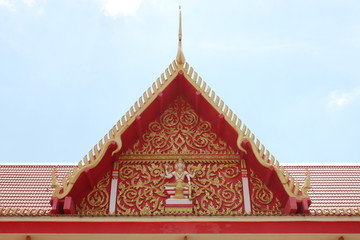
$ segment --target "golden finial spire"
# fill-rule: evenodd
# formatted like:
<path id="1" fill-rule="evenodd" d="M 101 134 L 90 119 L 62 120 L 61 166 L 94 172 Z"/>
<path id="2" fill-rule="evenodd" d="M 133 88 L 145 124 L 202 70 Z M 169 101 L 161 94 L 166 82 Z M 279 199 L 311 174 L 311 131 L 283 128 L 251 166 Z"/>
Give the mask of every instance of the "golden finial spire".
<path id="1" fill-rule="evenodd" d="M 183 65 L 185 63 L 185 59 L 184 55 L 182 51 L 182 19 L 181 10 L 181 6 L 179 6 L 179 25 L 178 42 L 178 50 L 176 58 L 176 61 L 178 65 Z"/>

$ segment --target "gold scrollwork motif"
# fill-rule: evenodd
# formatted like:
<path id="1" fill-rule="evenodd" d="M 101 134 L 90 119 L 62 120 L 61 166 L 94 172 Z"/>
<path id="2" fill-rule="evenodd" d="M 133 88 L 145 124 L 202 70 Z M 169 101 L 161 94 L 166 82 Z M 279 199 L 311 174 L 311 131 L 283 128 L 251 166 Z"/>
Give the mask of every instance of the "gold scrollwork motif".
<path id="1" fill-rule="evenodd" d="M 127 164 L 119 165 L 119 180 L 117 200 L 117 208 L 116 213 L 119 215 L 130 215 L 134 216 L 145 215 L 163 215 L 182 214 L 166 210 L 164 206 L 166 200 L 169 196 L 165 190 L 165 186 L 170 180 L 165 179 L 163 174 L 165 173 L 164 164 L 158 163 L 148 163 L 138 164 Z M 239 215 L 243 214 L 242 184 L 240 179 L 240 170 L 238 164 L 234 164 L 204 163 L 196 173 L 196 177 L 192 180 L 191 185 L 193 189 L 194 215 Z M 191 174 L 195 174 L 195 169 L 199 168 L 199 164 L 188 164 L 187 169 Z M 185 214 L 191 214 L 192 210 L 182 213 Z"/>
<path id="2" fill-rule="evenodd" d="M 100 214 L 102 215 L 107 214 L 108 210 L 109 194 L 107 188 L 109 186 L 110 180 L 110 172 L 108 172 L 97 184 L 89 194 L 82 199 L 79 206 L 77 206 L 77 212 L 82 215 L 96 215 Z"/>
<path id="3" fill-rule="evenodd" d="M 258 178 L 252 169 L 250 169 L 251 177 L 250 176 L 250 181 L 252 185 L 251 201 L 253 214 L 280 214 L 282 213 L 281 209 L 281 205 L 280 201 L 276 198 L 274 200 L 274 196 L 272 191 L 268 189 L 268 187 L 263 183 L 261 179 Z"/>
<path id="4" fill-rule="evenodd" d="M 212 125 L 207 121 L 202 120 L 182 97 L 178 97 L 170 105 L 160 117 L 159 120 L 151 122 L 148 126 L 148 130 L 143 134 L 141 139 L 136 142 L 130 149 L 125 152 L 126 155 L 141 154 L 177 154 L 212 153 L 233 154 L 235 153 L 231 147 L 222 139 L 212 132 Z"/>
<path id="5" fill-rule="evenodd" d="M 192 183 L 193 187 L 194 209 L 195 215 L 238 215 L 243 214 L 242 204 L 243 206 L 242 191 L 242 183 L 239 176 L 240 172 L 238 164 L 203 164 L 201 170 L 198 171 Z M 190 164 L 188 168 L 189 171 L 197 166 Z"/>
<path id="6" fill-rule="evenodd" d="M 128 164 L 124 165 L 120 165 L 119 174 L 119 180 L 117 200 L 117 215 L 159 215 L 164 213 L 164 200 L 167 196 L 164 186 L 164 179 L 160 176 L 164 171 L 163 166 L 153 163 L 151 164 L 134 165 Z"/>

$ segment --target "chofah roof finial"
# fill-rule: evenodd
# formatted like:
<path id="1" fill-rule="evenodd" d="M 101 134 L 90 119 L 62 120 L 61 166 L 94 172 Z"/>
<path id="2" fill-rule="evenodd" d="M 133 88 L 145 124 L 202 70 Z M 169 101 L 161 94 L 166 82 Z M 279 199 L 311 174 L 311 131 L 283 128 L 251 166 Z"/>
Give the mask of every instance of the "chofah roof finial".
<path id="1" fill-rule="evenodd" d="M 182 19 L 181 10 L 181 6 L 179 6 L 179 25 L 178 42 L 178 50 L 176 58 L 176 61 L 178 65 L 183 65 L 185 62 L 185 58 L 182 49 Z"/>

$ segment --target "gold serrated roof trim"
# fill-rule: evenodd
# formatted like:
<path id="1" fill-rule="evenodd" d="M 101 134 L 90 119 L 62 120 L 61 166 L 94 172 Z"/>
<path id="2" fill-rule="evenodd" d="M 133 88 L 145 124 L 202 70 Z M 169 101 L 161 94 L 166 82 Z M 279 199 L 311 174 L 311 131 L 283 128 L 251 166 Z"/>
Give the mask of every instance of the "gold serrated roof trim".
<path id="1" fill-rule="evenodd" d="M 310 210 L 311 215 L 318 216 L 360 216 L 360 207 L 358 208 L 336 208 L 320 209 Z"/>
<path id="2" fill-rule="evenodd" d="M 0 216 L 44 216 L 49 214 L 49 210 L 45 209 L 31 208 L 22 208 L 4 207 L 0 207 Z"/>

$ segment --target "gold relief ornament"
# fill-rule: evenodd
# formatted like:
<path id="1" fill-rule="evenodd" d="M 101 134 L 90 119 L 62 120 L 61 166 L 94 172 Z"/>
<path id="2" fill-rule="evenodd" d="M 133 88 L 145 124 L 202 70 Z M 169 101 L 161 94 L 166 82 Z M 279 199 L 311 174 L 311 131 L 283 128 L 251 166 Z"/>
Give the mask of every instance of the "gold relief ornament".
<path id="1" fill-rule="evenodd" d="M 165 179 L 161 175 L 164 171 L 162 165 L 151 163 L 144 163 L 142 164 L 127 164 L 119 165 L 119 179 L 117 199 L 117 209 L 116 211 L 118 215 L 160 215 L 164 213 L 164 200 L 167 196 L 163 187 L 165 183 Z"/>
<path id="2" fill-rule="evenodd" d="M 151 163 L 139 163 L 136 161 L 129 161 L 125 164 L 119 164 L 119 177 L 116 214 L 121 215 L 130 215 L 134 216 L 145 215 L 175 215 L 184 214 L 207 215 L 243 215 L 243 206 L 241 173 L 239 164 L 232 164 L 201 162 L 201 166 L 197 163 L 190 163 L 178 160 L 177 165 L 170 166 L 166 166 L 167 161 Z M 169 188 L 168 181 L 165 175 L 182 183 L 191 185 L 191 199 L 187 198 L 189 194 L 188 188 L 181 183 L 180 196 L 184 195 L 185 199 L 178 199 L 174 198 L 171 200 L 186 200 L 187 205 L 173 205 L 165 203 L 169 199 L 169 193 L 165 188 Z M 175 197 L 175 188 L 177 184 L 173 184 L 168 191 Z M 187 178 L 188 173 L 191 182 L 189 183 Z"/>
<path id="3" fill-rule="evenodd" d="M 202 120 L 184 99 L 179 96 L 174 100 L 160 117 L 159 119 L 152 122 L 148 125 L 148 129 L 136 143 L 132 147 L 122 154 L 123 156 L 130 155 L 159 154 L 196 154 L 200 153 L 207 154 L 234 154 L 236 153 L 225 141 L 212 131 L 212 126 L 210 122 Z"/>
<path id="4" fill-rule="evenodd" d="M 100 214 L 103 215 L 107 214 L 108 210 L 109 194 L 107 190 L 108 187 L 110 182 L 110 172 L 108 172 L 97 184 L 89 194 L 82 199 L 80 203 L 76 208 L 78 213 L 84 215 L 96 215 Z"/>
<path id="5" fill-rule="evenodd" d="M 250 181 L 252 185 L 251 201 L 252 205 L 252 209 L 253 213 L 258 214 L 281 214 L 282 210 L 281 209 L 281 204 L 278 198 L 274 197 L 274 195 L 272 191 L 263 183 L 261 179 L 257 177 L 252 169 L 250 169 L 251 176 L 250 177 Z"/>
<path id="6" fill-rule="evenodd" d="M 175 183 L 167 183 L 165 186 L 169 188 L 175 188 L 175 194 L 172 198 L 179 199 L 185 199 L 184 192 L 184 191 L 187 187 L 188 194 L 188 198 L 191 199 L 191 194 L 192 190 L 191 183 L 191 178 L 194 178 L 195 175 L 197 170 L 201 169 L 201 165 L 199 163 L 198 167 L 194 168 L 193 167 L 194 173 L 190 173 L 185 170 L 185 164 L 181 157 L 179 157 L 177 162 L 175 164 L 175 171 L 171 172 L 170 168 L 168 164 L 165 164 L 165 171 L 166 175 L 164 175 L 165 178 L 170 179 L 174 177 L 175 177 Z M 184 182 L 186 176 L 188 183 Z"/>
<path id="7" fill-rule="evenodd" d="M 240 215 L 244 214 L 243 209 L 242 184 L 240 174 L 239 164 L 219 164 L 208 163 L 202 164 L 201 169 L 197 172 L 197 176 L 192 182 L 194 191 L 193 195 L 194 201 L 194 211 L 195 215 Z M 191 164 L 188 168 L 192 168 Z"/>
<path id="8" fill-rule="evenodd" d="M 170 197 L 166 199 L 165 204 L 165 212 L 173 214 L 191 214 L 193 211 L 192 193 L 191 178 L 194 178 L 197 170 L 201 169 L 200 163 L 197 168 L 192 168 L 193 172 L 191 173 L 185 170 L 185 164 L 182 158 L 178 158 L 178 160 L 175 164 L 175 171 L 169 171 L 170 168 L 168 164 L 165 165 L 165 173 L 164 177 L 168 179 L 175 178 L 175 183 L 165 183 L 165 189 Z M 185 178 L 187 179 L 187 183 L 185 182 Z"/>

